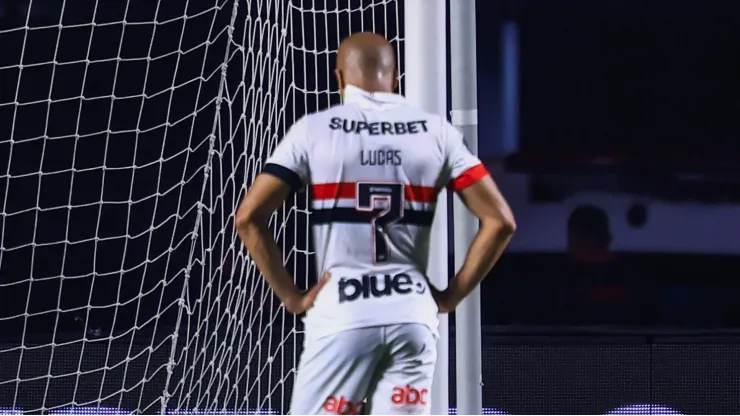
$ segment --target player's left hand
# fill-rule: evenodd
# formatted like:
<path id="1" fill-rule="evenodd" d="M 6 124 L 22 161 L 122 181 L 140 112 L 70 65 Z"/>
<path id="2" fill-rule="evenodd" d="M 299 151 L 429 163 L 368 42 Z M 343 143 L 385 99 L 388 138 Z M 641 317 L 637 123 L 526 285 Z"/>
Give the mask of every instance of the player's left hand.
<path id="1" fill-rule="evenodd" d="M 322 277 L 312 288 L 305 292 L 300 294 L 293 299 L 286 300 L 284 303 L 286 309 L 293 314 L 302 314 L 312 307 L 318 294 L 322 288 L 328 281 L 330 278 L 330 274 L 326 271 Z"/>
<path id="2" fill-rule="evenodd" d="M 453 290 L 449 287 L 443 290 L 439 290 L 431 281 L 428 277 L 426 279 L 432 295 L 438 307 L 438 313 L 448 313 L 453 312 L 459 302 L 459 301 L 453 292 Z"/>
<path id="3" fill-rule="evenodd" d="M 437 305 L 440 313 L 450 313 L 455 309 L 459 302 L 456 297 L 449 288 L 444 290 L 433 290 L 432 294 Z"/>

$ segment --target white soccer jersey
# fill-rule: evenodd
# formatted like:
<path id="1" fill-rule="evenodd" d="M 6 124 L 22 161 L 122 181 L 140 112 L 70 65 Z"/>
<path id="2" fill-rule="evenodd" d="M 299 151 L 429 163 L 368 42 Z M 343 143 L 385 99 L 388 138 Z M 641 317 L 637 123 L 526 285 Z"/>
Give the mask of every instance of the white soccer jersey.
<path id="1" fill-rule="evenodd" d="M 281 178 L 296 189 L 309 185 L 312 192 L 311 221 L 319 275 L 328 270 L 332 277 L 319 294 L 313 308 L 307 312 L 306 329 L 313 337 L 361 327 L 407 323 L 422 323 L 436 331 L 438 310 L 429 290 L 425 275 L 428 260 L 430 231 L 438 194 L 444 185 L 456 190 L 466 187 L 488 174 L 480 160 L 469 152 L 459 131 L 441 117 L 409 106 L 402 96 L 389 93 L 370 93 L 349 85 L 345 90 L 344 104 L 304 117 L 292 126 L 265 165 L 263 171 Z"/>

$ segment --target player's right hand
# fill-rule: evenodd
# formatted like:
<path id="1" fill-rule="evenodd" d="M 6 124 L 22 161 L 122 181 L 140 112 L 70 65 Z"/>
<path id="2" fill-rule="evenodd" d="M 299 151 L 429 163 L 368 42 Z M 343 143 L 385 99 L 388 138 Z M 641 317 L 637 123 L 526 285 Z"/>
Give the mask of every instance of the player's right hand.
<path id="1" fill-rule="evenodd" d="M 322 277 L 312 288 L 305 292 L 298 294 L 295 298 L 286 300 L 284 303 L 285 309 L 294 314 L 302 314 L 312 307 L 318 294 L 322 288 L 328 281 L 330 277 L 330 273 L 325 272 Z"/>

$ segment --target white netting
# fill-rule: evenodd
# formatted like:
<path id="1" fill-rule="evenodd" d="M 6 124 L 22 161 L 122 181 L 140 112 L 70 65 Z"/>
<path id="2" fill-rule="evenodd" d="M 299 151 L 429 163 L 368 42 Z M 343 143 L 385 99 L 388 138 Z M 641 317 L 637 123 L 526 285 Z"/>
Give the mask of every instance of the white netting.
<path id="1" fill-rule="evenodd" d="M 0 311 L 0 412 L 61 412 L 230 413 L 286 411 L 301 341 L 297 320 L 282 309 L 244 253 L 233 229 L 233 212 L 244 190 L 286 129 L 298 117 L 338 101 L 331 71 L 338 38 L 362 29 L 385 33 L 400 47 L 401 0 L 226 0 L 30 1 L 15 1 L 7 1 L 0 31 Z M 299 284 L 305 287 L 313 278 L 305 194 L 297 194 L 273 219 L 275 232 Z"/>

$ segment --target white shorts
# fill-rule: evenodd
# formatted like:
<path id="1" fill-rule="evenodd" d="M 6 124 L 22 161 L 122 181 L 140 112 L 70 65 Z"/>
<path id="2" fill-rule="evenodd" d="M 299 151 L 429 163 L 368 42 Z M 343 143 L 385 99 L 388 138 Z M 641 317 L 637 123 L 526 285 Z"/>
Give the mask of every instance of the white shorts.
<path id="1" fill-rule="evenodd" d="M 435 336 L 427 326 L 420 324 L 398 324 L 394 325 L 360 328 L 312 339 L 307 335 L 299 366 L 291 403 L 291 414 L 430 414 L 431 386 L 437 354 Z"/>

